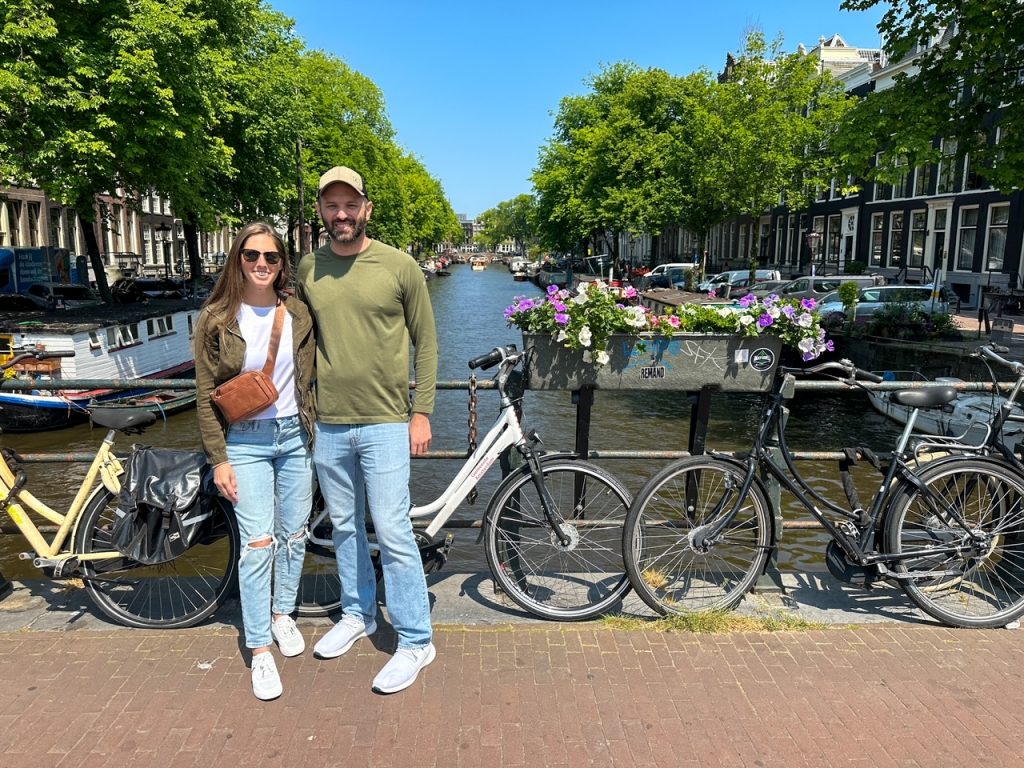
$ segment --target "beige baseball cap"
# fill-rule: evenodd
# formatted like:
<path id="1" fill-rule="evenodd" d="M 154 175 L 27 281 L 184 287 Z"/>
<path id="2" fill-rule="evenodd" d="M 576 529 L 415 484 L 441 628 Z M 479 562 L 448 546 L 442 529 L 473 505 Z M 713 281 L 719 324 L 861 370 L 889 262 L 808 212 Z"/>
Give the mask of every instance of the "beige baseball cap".
<path id="1" fill-rule="evenodd" d="M 337 183 L 343 183 L 348 185 L 361 195 L 366 196 L 365 185 L 362 176 L 358 173 L 350 168 L 343 166 L 336 166 L 324 173 L 320 178 L 319 183 L 318 194 L 322 194 L 325 189 L 332 184 Z"/>

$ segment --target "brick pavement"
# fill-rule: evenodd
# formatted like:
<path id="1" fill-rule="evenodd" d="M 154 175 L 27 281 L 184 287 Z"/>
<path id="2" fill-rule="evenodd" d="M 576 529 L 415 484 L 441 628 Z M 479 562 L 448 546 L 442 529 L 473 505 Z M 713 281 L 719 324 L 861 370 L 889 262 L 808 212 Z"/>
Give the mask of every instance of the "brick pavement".
<path id="1" fill-rule="evenodd" d="M 369 683 L 395 641 L 390 633 L 358 644 L 339 660 L 319 661 L 309 654 L 280 662 L 286 692 L 279 700 L 263 704 L 252 697 L 235 627 L 217 625 L 162 633 L 121 629 L 0 632 L 0 661 L 4 693 L 0 710 L 0 764 L 6 768 L 152 766 L 476 766 L 873 766 L 1020 765 L 1024 709 L 1024 660 L 1017 631 L 972 631 L 890 622 L 803 632 L 714 636 L 611 630 L 600 624 L 513 624 L 500 627 L 442 626 L 437 631 L 438 658 L 411 690 L 387 698 L 371 693 Z M 299 622 L 309 642 L 324 634 L 325 625 Z"/>

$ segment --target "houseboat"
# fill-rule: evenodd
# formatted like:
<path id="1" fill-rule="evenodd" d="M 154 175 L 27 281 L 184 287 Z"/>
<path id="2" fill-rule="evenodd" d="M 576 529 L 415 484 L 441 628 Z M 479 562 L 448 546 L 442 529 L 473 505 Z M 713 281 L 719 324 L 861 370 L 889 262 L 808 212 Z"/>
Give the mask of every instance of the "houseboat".
<path id="1" fill-rule="evenodd" d="M 37 348 L 53 351 L 73 351 L 75 356 L 20 363 L 14 367 L 15 376 L 30 385 L 23 390 L 0 390 L 0 432 L 25 432 L 55 429 L 88 420 L 88 406 L 146 394 L 145 388 L 69 390 L 33 389 L 30 383 L 60 380 L 119 380 L 191 377 L 195 370 L 191 342 L 199 310 L 185 301 L 150 301 L 144 304 L 103 306 L 64 311 L 29 311 L 0 313 L 0 362 L 7 362 L 19 349 Z"/>
<path id="2" fill-rule="evenodd" d="M 490 260 L 489 257 L 477 255 L 470 258 L 470 264 L 473 271 L 481 271 L 486 270 Z"/>

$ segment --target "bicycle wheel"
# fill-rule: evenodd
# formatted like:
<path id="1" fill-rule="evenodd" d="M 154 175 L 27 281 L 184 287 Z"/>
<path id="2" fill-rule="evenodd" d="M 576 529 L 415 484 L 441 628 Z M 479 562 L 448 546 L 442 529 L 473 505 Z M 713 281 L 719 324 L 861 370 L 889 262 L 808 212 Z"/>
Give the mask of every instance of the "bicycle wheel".
<path id="1" fill-rule="evenodd" d="M 742 470 L 726 462 L 710 457 L 691 457 L 673 463 L 649 480 L 631 506 L 626 522 L 623 547 L 628 575 L 635 590 L 650 607 L 661 614 L 677 614 L 730 609 L 737 604 L 763 571 L 773 543 L 770 506 L 757 485 L 752 486 L 733 518 L 713 541 L 702 545 L 694 539 L 736 505 L 744 477 Z"/>
<path id="2" fill-rule="evenodd" d="M 323 498 L 317 491 L 312 505 L 310 537 L 307 541 L 304 564 L 298 590 L 296 610 L 299 616 L 312 617 L 323 617 L 340 610 L 342 602 L 341 595 L 341 585 L 335 553 L 332 543 L 332 527 L 329 517 L 325 516 L 317 522 L 323 507 Z"/>
<path id="3" fill-rule="evenodd" d="M 911 489 L 895 499 L 885 517 L 885 541 L 888 553 L 920 556 L 894 560 L 890 566 L 897 575 L 911 577 L 897 579 L 912 601 L 924 612 L 947 625 L 962 627 L 994 627 L 1006 625 L 1024 614 L 1024 478 L 996 462 L 967 457 L 924 468 L 918 475 L 926 490 Z"/>
<path id="4" fill-rule="evenodd" d="M 86 590 L 99 609 L 110 618 L 126 626 L 142 628 L 181 628 L 195 625 L 211 615 L 236 583 L 240 543 L 232 506 L 218 498 L 208 500 L 212 505 L 213 514 L 202 537 L 179 557 L 162 564 L 146 566 L 123 557 L 81 562 Z M 84 511 L 75 538 L 76 551 L 81 554 L 112 551 L 110 533 L 116 518 L 116 496 L 105 490 L 93 496 Z"/>
<path id="5" fill-rule="evenodd" d="M 562 459 L 541 463 L 544 484 L 564 521 L 562 530 L 568 538 L 568 544 L 562 544 L 545 517 L 538 491 L 528 470 L 513 475 L 500 486 L 489 503 L 484 522 L 484 542 L 487 561 L 497 584 L 506 595 L 522 608 L 542 618 L 553 620 L 583 620 L 600 614 L 619 602 L 629 590 L 629 583 L 624 573 L 621 548 L 622 528 L 630 501 L 630 494 L 613 476 L 596 466 L 582 461 Z"/>

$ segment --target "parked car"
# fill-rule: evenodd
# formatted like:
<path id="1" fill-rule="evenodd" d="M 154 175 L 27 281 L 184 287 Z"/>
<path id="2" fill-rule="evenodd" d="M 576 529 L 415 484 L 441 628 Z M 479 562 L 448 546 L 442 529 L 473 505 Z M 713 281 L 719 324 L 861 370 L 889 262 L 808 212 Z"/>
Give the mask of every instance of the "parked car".
<path id="1" fill-rule="evenodd" d="M 806 276 L 795 278 L 785 283 L 776 291 L 781 298 L 813 298 L 820 301 L 825 295 L 838 289 L 841 284 L 848 282 L 854 282 L 862 289 L 884 284 L 885 280 L 884 276 L 878 275 L 831 275 L 814 277 Z"/>
<path id="2" fill-rule="evenodd" d="M 779 294 L 779 289 L 783 286 L 787 285 L 792 281 L 786 280 L 770 280 L 756 284 L 749 292 L 757 297 L 762 298 L 772 294 Z"/>
<path id="3" fill-rule="evenodd" d="M 722 284 L 729 284 L 737 287 L 737 281 L 749 278 L 750 270 L 745 268 L 740 270 L 731 270 L 719 273 L 710 277 L 698 284 L 698 288 L 702 291 L 716 290 L 716 286 Z M 770 269 L 756 269 L 755 274 L 755 283 L 767 281 L 781 280 L 781 275 L 778 270 Z"/>
<path id="4" fill-rule="evenodd" d="M 944 287 L 939 288 L 939 297 L 934 299 L 932 295 L 933 290 L 931 285 L 885 285 L 867 288 L 860 291 L 856 308 L 854 322 L 865 323 L 881 308 L 897 304 L 918 305 L 927 314 L 948 314 L 950 309 L 948 294 Z M 847 318 L 839 293 L 836 291 L 823 297 L 817 309 L 827 323 L 841 322 Z"/>

